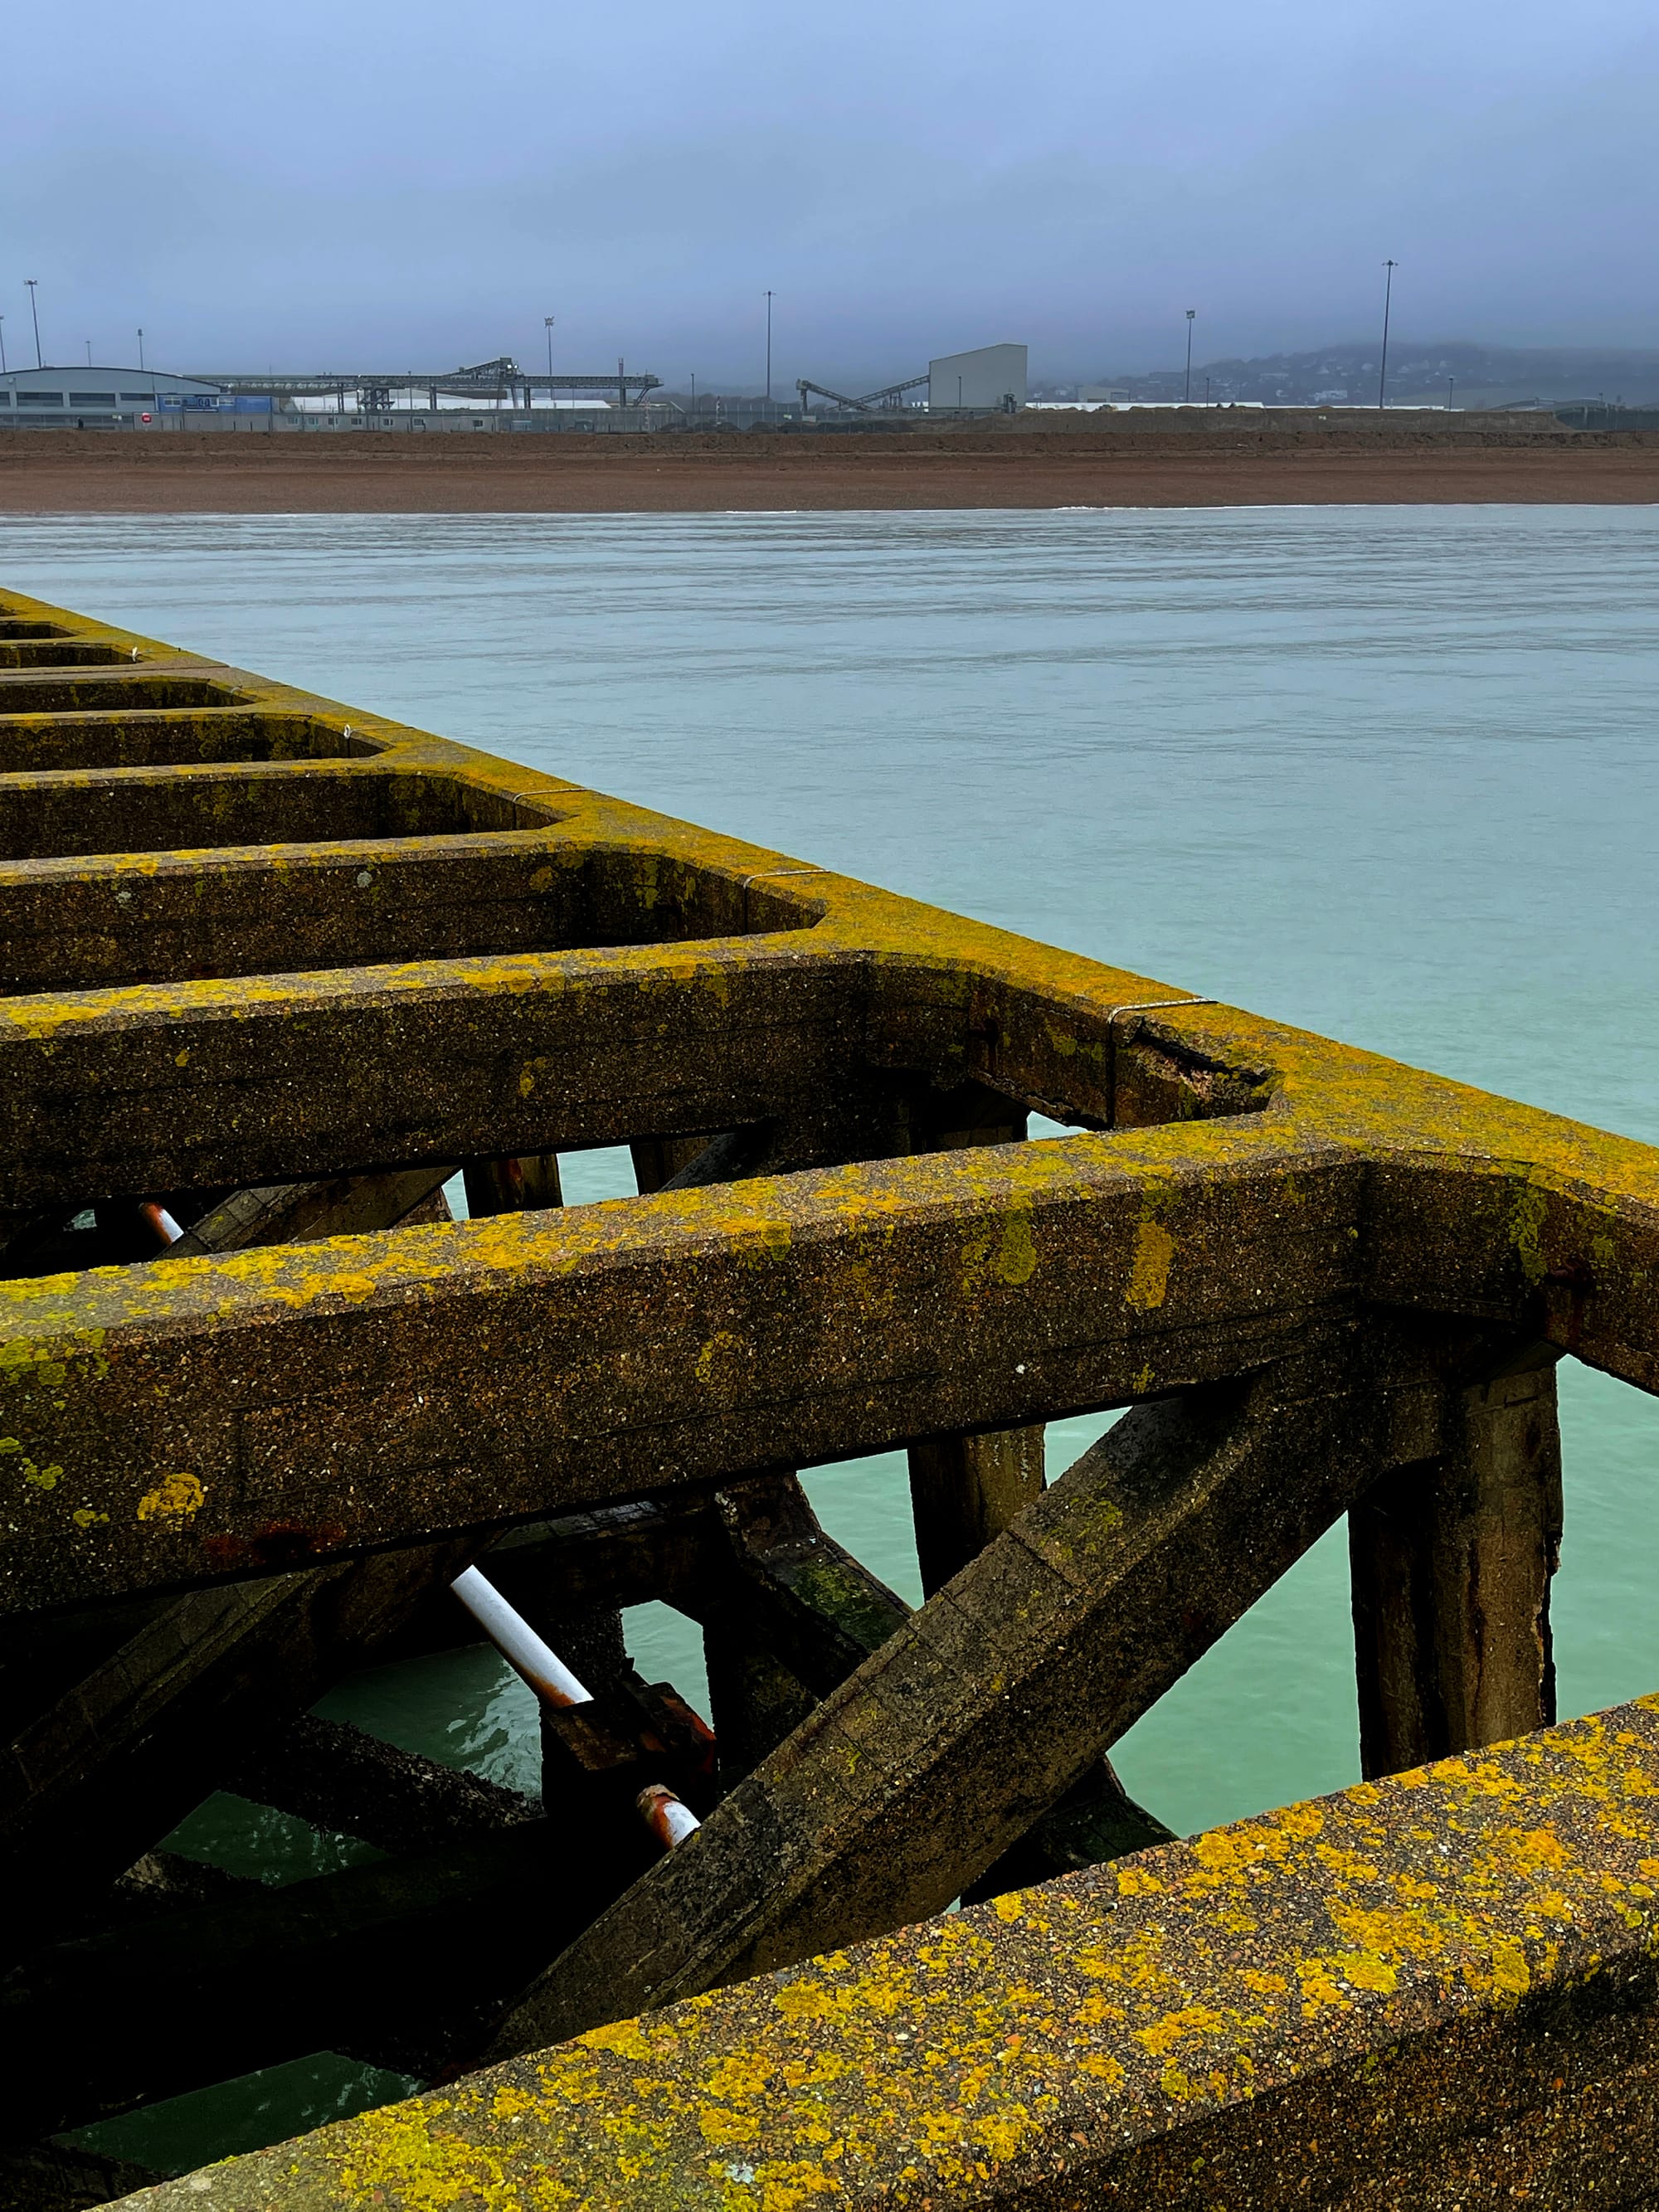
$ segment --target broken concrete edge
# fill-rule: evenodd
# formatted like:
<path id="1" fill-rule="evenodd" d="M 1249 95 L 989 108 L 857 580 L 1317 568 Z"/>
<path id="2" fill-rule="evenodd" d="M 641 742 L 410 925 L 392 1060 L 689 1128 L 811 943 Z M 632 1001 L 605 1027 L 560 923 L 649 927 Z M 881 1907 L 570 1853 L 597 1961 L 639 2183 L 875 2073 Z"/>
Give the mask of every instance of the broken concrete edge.
<path id="1" fill-rule="evenodd" d="M 796 2208 L 823 2197 L 896 2207 L 953 2202 L 1029 2206 L 1335 2203 L 1346 2181 L 1384 2177 L 1414 2205 L 1453 2203 L 1500 2136 L 1505 2181 L 1549 2203 L 1636 2200 L 1655 2131 L 1650 2055 L 1659 1957 L 1659 1695 L 1524 1738 L 1150 1850 L 628 2021 L 132 2197 L 149 2212 L 210 2202 L 225 2208 L 422 2207 Z"/>

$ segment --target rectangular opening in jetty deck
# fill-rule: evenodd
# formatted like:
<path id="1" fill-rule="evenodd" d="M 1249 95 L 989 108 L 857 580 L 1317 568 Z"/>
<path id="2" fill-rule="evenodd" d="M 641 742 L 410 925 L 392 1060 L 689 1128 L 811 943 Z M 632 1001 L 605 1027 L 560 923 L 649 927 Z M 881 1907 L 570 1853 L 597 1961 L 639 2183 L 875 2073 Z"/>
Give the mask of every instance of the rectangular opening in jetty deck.
<path id="1" fill-rule="evenodd" d="M 82 712 L 214 707 L 250 703 L 246 694 L 226 684 L 192 676 L 139 673 L 101 676 L 89 671 L 84 675 L 0 677 L 0 717 L 19 714 L 51 714 Z"/>
<path id="2" fill-rule="evenodd" d="M 282 759 L 321 759 L 369 757 L 385 750 L 384 744 L 313 717 L 234 707 L 56 716 L 33 721 L 0 718 L 0 775 L 100 769 L 190 766 Z"/>
<path id="3" fill-rule="evenodd" d="M 561 818 L 557 814 L 443 775 L 343 767 L 307 775 L 298 763 L 295 774 L 278 769 L 242 775 L 216 769 L 193 775 L 117 771 L 101 778 L 15 778 L 0 784 L 0 859 L 21 860 L 386 839 L 421 838 L 540 827 Z"/>
<path id="4" fill-rule="evenodd" d="M 69 638 L 20 640 L 0 634 L 0 670 L 108 665 L 131 663 L 131 651 L 103 642 L 92 642 Z"/>
<path id="5" fill-rule="evenodd" d="M 110 872 L 54 870 L 0 880 L 0 993 L 11 995 L 407 962 L 699 940 L 810 927 L 817 917 L 811 904 L 704 868 L 613 849 L 550 856 L 544 845 L 514 842 L 481 851 L 473 846 L 385 857 L 313 854 L 273 869 L 252 861 Z"/>
<path id="6" fill-rule="evenodd" d="M 0 639 L 58 639 L 69 637 L 73 634 L 60 624 L 23 617 L 0 617 Z"/>

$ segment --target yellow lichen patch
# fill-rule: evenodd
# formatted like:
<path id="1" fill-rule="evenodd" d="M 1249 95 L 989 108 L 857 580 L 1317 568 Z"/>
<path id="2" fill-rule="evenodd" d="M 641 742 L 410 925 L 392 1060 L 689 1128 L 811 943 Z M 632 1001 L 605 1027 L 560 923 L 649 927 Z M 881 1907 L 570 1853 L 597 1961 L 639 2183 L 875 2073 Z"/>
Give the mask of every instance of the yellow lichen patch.
<path id="1" fill-rule="evenodd" d="M 726 2106 L 705 2104 L 698 2106 L 696 2118 L 699 2131 L 704 2141 L 718 2146 L 749 2145 L 759 2139 L 762 2124 L 759 2113 L 734 2112 Z"/>
<path id="2" fill-rule="evenodd" d="M 1324 2009 L 1344 2007 L 1350 2002 L 1349 1993 L 1344 1989 L 1331 1960 L 1321 1958 L 1298 1961 L 1297 1970 L 1303 1996 L 1302 2011 L 1304 2018 L 1312 2019 Z"/>
<path id="3" fill-rule="evenodd" d="M 1020 1209 L 1008 1213 L 999 1224 L 975 1228 L 963 1243 L 960 1277 L 964 1292 L 970 1296 L 993 1283 L 1016 1288 L 1027 1284 L 1036 1272 L 1039 1262 L 1029 1213 Z"/>
<path id="4" fill-rule="evenodd" d="M 707 2095 L 728 2102 L 755 2097 L 764 2092 L 771 2075 L 770 2063 L 762 2052 L 752 2051 L 731 2054 L 720 2059 L 706 2077 Z"/>
<path id="5" fill-rule="evenodd" d="M 1022 2106 L 1007 2112 L 980 2117 L 974 2132 L 978 2142 L 1000 2163 L 1012 2159 L 1032 2130 L 1031 2115 Z"/>
<path id="6" fill-rule="evenodd" d="M 1146 1218 L 1137 1225 L 1134 1255 L 1125 1302 L 1137 1312 L 1148 1312 L 1164 1304 L 1166 1297 L 1170 1273 L 1176 1250 L 1175 1240 L 1159 1223 Z"/>
<path id="7" fill-rule="evenodd" d="M 1508 1940 L 1500 1942 L 1494 1947 L 1490 1977 L 1490 1990 L 1501 2001 L 1514 2002 L 1527 1994 L 1531 1986 L 1531 1973 L 1523 1947 L 1517 1941 Z"/>
<path id="8" fill-rule="evenodd" d="M 1240 1971 L 1240 1979 L 1248 1989 L 1264 1996 L 1282 1996 L 1288 1993 L 1289 1984 L 1285 1976 L 1277 1972 L 1265 1972 L 1246 1966 Z"/>
<path id="9" fill-rule="evenodd" d="M 1167 2014 L 1148 2027 L 1134 2031 L 1134 2039 L 1153 2056 L 1162 2057 L 1188 2037 L 1212 2034 L 1224 2028 L 1226 2023 L 1222 2014 L 1212 2008 L 1197 2003 Z"/>
<path id="10" fill-rule="evenodd" d="M 1326 1824 L 1324 1807 L 1317 1801 L 1308 1801 L 1281 1808 L 1261 1825 L 1298 1842 L 1311 1842 L 1323 1832 Z"/>
<path id="11" fill-rule="evenodd" d="M 1196 1863 L 1205 1875 L 1213 1877 L 1218 1886 L 1241 1880 L 1264 1863 L 1281 1860 L 1291 1847 L 1291 1839 L 1270 1820 L 1238 1827 L 1208 1832 L 1194 1839 L 1192 1847 Z"/>
<path id="12" fill-rule="evenodd" d="M 153 1519 L 185 1519 L 196 1513 L 204 1502 L 204 1488 L 198 1475 L 185 1470 L 170 1474 L 139 1500 L 136 1516 L 141 1522 Z"/>
<path id="13" fill-rule="evenodd" d="M 520 2194 L 524 2185 L 501 2153 L 456 2134 L 424 2129 L 407 2106 L 397 2106 L 366 2115 L 349 2152 L 337 2165 L 337 2186 L 347 2203 L 372 2204 L 396 2192 L 396 2201 L 409 2212 L 447 2212 L 447 2207 L 490 2204 L 504 2208 L 534 2203 L 539 2209 L 576 2205 L 579 2194 L 545 2169 L 533 2174 L 533 2193 Z"/>
<path id="14" fill-rule="evenodd" d="M 656 2054 L 645 2035 L 639 2020 L 629 2020 L 593 2029 L 580 2039 L 585 2047 L 612 2052 L 633 2059 L 649 2062 Z"/>
<path id="15" fill-rule="evenodd" d="M 1024 1285 L 1035 1274 L 1038 1263 L 1029 1214 L 1015 1212 L 1005 1222 L 992 1266 L 1000 1280 L 1010 1286 Z"/>
<path id="16" fill-rule="evenodd" d="M 1092 2051 L 1085 2054 L 1077 2062 L 1079 2071 L 1092 2079 L 1098 2080 L 1109 2087 L 1117 2087 L 1124 2080 L 1124 2069 L 1120 2062 L 1106 2052 Z"/>
<path id="17" fill-rule="evenodd" d="M 1322 1842 L 1315 1847 L 1320 1862 L 1334 1875 L 1343 1881 L 1364 1883 L 1379 1879 L 1379 1869 L 1372 1856 L 1344 1846 Z"/>
<path id="18" fill-rule="evenodd" d="M 728 2162 L 720 2173 L 727 2185 L 720 2202 L 745 2212 L 794 2212 L 814 2198 L 840 2194 L 836 2180 L 817 2162 L 790 2160 Z"/>

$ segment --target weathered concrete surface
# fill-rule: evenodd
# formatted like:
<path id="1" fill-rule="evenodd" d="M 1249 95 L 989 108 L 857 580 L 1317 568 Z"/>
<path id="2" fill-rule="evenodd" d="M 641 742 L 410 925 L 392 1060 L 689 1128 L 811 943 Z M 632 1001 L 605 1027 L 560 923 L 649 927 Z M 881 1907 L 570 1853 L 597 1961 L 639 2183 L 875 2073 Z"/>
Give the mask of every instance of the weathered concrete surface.
<path id="1" fill-rule="evenodd" d="M 934 1922 L 499 2066 L 463 2082 L 140 2195 L 145 2212 L 311 2212 L 368 2203 L 398 2212 L 444 2206 L 778 2212 L 821 2202 L 872 2207 L 1170 2208 L 1170 2212 L 1329 2207 L 1329 2212 L 1486 2212 L 1522 2201 L 1550 2212 L 1634 2205 L 1649 2196 L 1658 2154 L 1659 1712 L 1649 1699 L 1504 1747 L 1295 1807 Z"/>
<path id="2" fill-rule="evenodd" d="M 911 1616 L 782 1746 L 714 1809 L 695 1839 L 658 1864 L 534 1984 L 497 2039 L 493 2056 L 526 2050 L 939 1911 L 989 1867 L 1383 1471 L 1416 1426 L 1425 1366 L 1348 1334 L 1321 1354 L 1288 1362 L 1255 1379 L 1137 1408 L 924 1608 Z"/>
<path id="3" fill-rule="evenodd" d="M 1443 1452 L 1386 1477 L 1349 1514 L 1363 1771 L 1373 1778 L 1547 1726 L 1557 1718 L 1548 1594 L 1559 1560 L 1562 1528 L 1562 1474 L 1553 1352 L 1528 1346 L 1511 1370 L 1457 1391 L 1446 1413 Z"/>
<path id="4" fill-rule="evenodd" d="M 0 1566 L 20 1602 L 39 1605 L 239 1574 L 783 1464 L 811 1464 L 946 1429 L 1017 1423 L 1240 1372 L 1285 1352 L 1316 1321 L 1352 1309 L 1361 1171 L 1345 1154 L 1286 1156 L 1268 1124 L 1215 1124 L 1196 1162 L 1180 1129 L 949 1153 L 570 1209 L 3 1285 L 6 1474 L 20 1510 L 0 1534 Z"/>
<path id="5" fill-rule="evenodd" d="M 1042 1493 L 1045 1461 L 1043 1428 L 1034 1426 L 925 1440 L 908 1448 L 908 1470 L 922 1585 L 928 1595 L 942 1587 Z"/>
<path id="6" fill-rule="evenodd" d="M 572 851 L 564 841 L 525 830 L 323 842 L 279 856 L 266 848 L 186 855 L 158 852 L 139 868 L 95 858 L 0 866 L 0 983 L 8 994 L 76 991 L 137 984 L 608 945 L 684 941 L 757 933 L 764 918 L 783 927 L 810 925 L 811 908 L 773 896 L 749 897 L 737 877 L 690 866 L 662 870 L 644 856 L 597 846 Z"/>
<path id="7" fill-rule="evenodd" d="M 12 602 L 1 691 L 0 1040 L 0 1592 L 58 1671 L 14 1709 L 9 1881 L 35 1902 L 118 1850 L 146 1846 L 188 1763 L 146 1765 L 154 1719 L 281 1709 L 352 1642 L 309 1598 L 196 1663 L 155 1639 L 197 1609 L 210 1645 L 275 1571 L 331 1604 L 390 1577 L 404 1634 L 435 1638 L 428 1585 L 515 1522 L 500 1566 L 534 1620 L 568 1626 L 609 1699 L 551 1735 L 641 1847 L 627 1791 L 644 1754 L 676 1759 L 707 1824 L 614 1914 L 586 1925 L 517 2023 L 543 2035 L 886 1929 L 1012 1875 L 1016 1837 L 1047 1866 L 1121 1847 L 1135 1821 L 1097 1759 L 1105 1745 L 1353 1498 L 1371 1764 L 1548 1717 L 1546 1593 L 1559 1520 L 1545 1388 L 1510 1371 L 1528 1344 L 1659 1389 L 1659 1156 L 1649 1150 L 989 928 L 62 611 Z M 885 1954 L 942 1968 L 917 2016 L 944 2022 L 920 2075 L 836 2045 L 835 2003 L 774 2068 L 764 1993 L 722 1999 L 742 2034 L 704 2084 L 605 2069 L 716 2008 L 673 2014 L 581 2056 L 586 2146 L 566 2158 L 558 2100 L 514 2106 L 554 2148 L 532 2179 L 493 2166 L 501 2201 L 797 2203 L 827 2188 L 874 2201 L 1313 2203 L 1619 2202 L 1654 2108 L 1646 2071 L 1650 1715 L 1564 1733 L 1439 1783 L 1276 1816 L 1244 1875 L 1224 1837 L 1150 1861 L 1161 1892 L 1116 1875 L 952 1922 Z M 284 1914 L 227 1897 L 222 1954 L 198 1991 L 131 1923 L 35 1956 L 10 1992 L 32 2070 L 6 2083 L 17 2130 L 335 2025 L 386 2050 L 385 1988 L 429 2006 L 394 1869 L 336 1893 L 344 1930 L 369 1896 L 355 1985 L 320 1919 L 289 1958 Z M 914 1618 L 790 1521 L 788 1468 L 913 1445 L 930 1602 Z M 128 1229 L 155 1200 L 213 1244 L 280 1188 L 404 1193 L 461 1163 L 480 1219 L 158 1260 Z M 673 1595 L 708 1621 L 718 1697 L 738 1724 L 717 1796 L 706 1731 L 624 1672 L 615 1605 Z M 629 1144 L 647 1197 L 559 1213 L 556 1152 Z M 1036 1425 L 1119 1404 L 1133 1410 L 1070 1483 L 1036 1498 Z M 560 1948 L 529 1908 L 490 1914 L 498 1996 Z M 132 2063 L 140 2008 L 100 2002 L 149 1978 L 168 1989 L 178 2039 Z M 405 2201 L 489 2197 L 464 2149 Z M 833 1960 L 786 1985 L 859 1990 Z M 1086 1133 L 1020 1142 L 1034 1109 Z M 285 1997 L 263 2021 L 246 1984 L 269 1973 Z M 447 1889 L 463 1929 L 489 1883 Z M 1074 1960 L 1066 1927 L 1111 1902 Z M 783 2141 L 803 2095 L 823 2131 Z"/>

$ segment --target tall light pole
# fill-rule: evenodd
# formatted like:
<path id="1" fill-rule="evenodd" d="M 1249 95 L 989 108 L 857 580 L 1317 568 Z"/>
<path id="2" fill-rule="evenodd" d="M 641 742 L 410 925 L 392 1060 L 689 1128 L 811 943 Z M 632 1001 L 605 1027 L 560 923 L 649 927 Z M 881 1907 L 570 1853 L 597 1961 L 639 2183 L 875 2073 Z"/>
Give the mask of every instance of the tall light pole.
<path id="1" fill-rule="evenodd" d="M 1392 270 L 1398 264 L 1390 258 L 1385 263 L 1385 305 L 1379 378 L 1378 410 L 1382 410 L 1385 405 L 1386 375 L 1391 301 Z"/>
<path id="2" fill-rule="evenodd" d="M 145 368 L 143 346 L 144 336 L 143 326 L 138 326 L 137 332 L 138 349 L 138 365 L 142 374 Z"/>
<path id="3" fill-rule="evenodd" d="M 766 292 L 766 363 L 765 395 L 769 406 L 772 397 L 772 309 L 773 292 L 769 288 Z"/>
<path id="4" fill-rule="evenodd" d="M 89 368 L 93 366 L 92 358 L 92 345 L 89 338 L 84 342 L 87 356 L 87 365 Z"/>
<path id="5" fill-rule="evenodd" d="M 1186 370 L 1183 404 L 1190 404 L 1192 364 L 1193 328 L 1196 311 L 1189 307 L 1185 311 L 1188 327 L 1187 333 Z"/>
<path id="6" fill-rule="evenodd" d="M 40 344 L 36 299 L 36 288 L 38 280 L 29 279 L 25 281 L 31 295 L 31 308 L 37 355 L 37 368 L 43 368 L 44 364 Z"/>
<path id="7" fill-rule="evenodd" d="M 0 375 L 8 373 L 7 369 L 3 336 L 3 315 L 0 315 Z"/>
<path id="8" fill-rule="evenodd" d="M 553 374 L 553 331 L 556 317 L 547 314 L 544 319 L 546 338 L 548 365 L 548 374 L 550 382 L 549 397 L 549 406 L 554 405 L 554 395 L 551 384 Z"/>
<path id="9" fill-rule="evenodd" d="M 695 424 L 696 407 L 696 374 L 693 370 L 690 374 L 690 388 L 691 416 Z"/>

